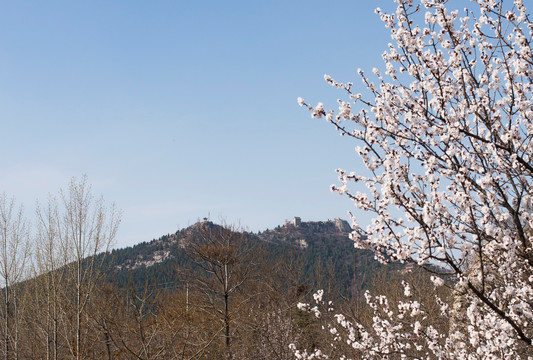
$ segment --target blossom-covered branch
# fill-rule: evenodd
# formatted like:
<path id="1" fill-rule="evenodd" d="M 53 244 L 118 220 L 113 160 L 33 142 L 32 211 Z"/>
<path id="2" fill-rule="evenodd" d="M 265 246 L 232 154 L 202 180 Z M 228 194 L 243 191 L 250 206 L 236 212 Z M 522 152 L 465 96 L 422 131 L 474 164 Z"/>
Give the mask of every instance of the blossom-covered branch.
<path id="1" fill-rule="evenodd" d="M 384 71 L 375 68 L 371 76 L 359 71 L 362 82 L 360 93 L 354 92 L 359 88 L 351 83 L 341 83 L 326 75 L 325 81 L 346 93 L 346 99 L 338 101 L 338 111 L 327 110 L 321 102 L 314 107 L 299 97 L 298 103 L 311 111 L 313 117 L 326 119 L 339 131 L 357 141 L 357 151 L 367 171 L 354 172 L 338 169 L 340 185 L 333 185 L 331 190 L 350 197 L 358 209 L 375 214 L 366 225 L 354 218 L 353 238 L 357 247 L 373 250 L 381 261 L 408 262 L 431 268 L 456 277 L 456 294 L 469 301 L 461 317 L 464 326 L 459 326 L 443 340 L 435 339 L 435 345 L 426 344 L 431 354 L 438 358 L 474 358 L 476 353 L 491 358 L 517 358 L 533 351 L 533 163 L 533 48 L 533 25 L 523 1 L 477 0 L 470 2 L 472 8 L 451 11 L 446 0 L 422 0 L 419 5 L 409 0 L 396 0 L 398 10 L 390 15 L 377 8 L 376 12 L 390 32 L 393 41 L 383 54 Z M 365 346 L 372 348 L 379 339 L 369 336 Z M 400 329 L 391 328 L 397 335 Z"/>

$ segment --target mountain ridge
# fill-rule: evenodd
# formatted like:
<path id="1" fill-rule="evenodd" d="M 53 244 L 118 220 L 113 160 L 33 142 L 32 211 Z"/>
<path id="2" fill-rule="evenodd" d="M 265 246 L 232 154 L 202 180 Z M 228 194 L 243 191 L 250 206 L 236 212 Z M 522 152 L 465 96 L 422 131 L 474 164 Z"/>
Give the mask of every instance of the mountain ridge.
<path id="1" fill-rule="evenodd" d="M 383 267 L 369 250 L 356 249 L 348 236 L 352 229 L 345 220 L 339 219 L 320 221 L 303 221 L 297 216 L 290 221 L 286 221 L 273 229 L 269 229 L 255 233 L 235 230 L 244 235 L 247 240 L 262 246 L 265 256 L 264 261 L 275 262 L 286 256 L 301 267 L 301 283 L 311 289 L 330 286 L 335 283 L 335 291 L 343 296 L 347 296 L 368 287 L 373 274 Z M 170 284 L 175 287 L 181 286 L 178 281 L 180 268 L 191 268 L 191 260 L 187 250 L 187 243 L 203 225 L 214 229 L 223 226 L 204 219 L 186 228 L 179 229 L 174 233 L 165 235 L 147 242 L 143 242 L 130 247 L 112 250 L 107 260 L 107 277 L 122 284 L 136 283 L 138 287 L 151 282 Z M 389 269 L 394 270 L 399 266 L 394 266 Z"/>

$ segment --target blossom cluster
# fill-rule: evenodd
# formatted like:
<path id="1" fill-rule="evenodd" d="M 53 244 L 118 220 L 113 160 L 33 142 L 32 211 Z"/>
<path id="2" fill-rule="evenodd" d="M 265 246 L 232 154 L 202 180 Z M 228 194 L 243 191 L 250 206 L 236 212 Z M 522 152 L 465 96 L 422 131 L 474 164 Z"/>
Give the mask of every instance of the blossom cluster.
<path id="1" fill-rule="evenodd" d="M 430 326 L 423 329 L 428 339 L 424 347 L 433 358 L 520 358 L 533 351 L 533 160 L 533 23 L 522 0 L 472 0 L 472 8 L 451 11 L 442 0 L 396 0 L 397 10 L 391 14 L 376 8 L 376 13 L 390 31 L 392 41 L 383 55 L 384 70 L 375 69 L 369 77 L 361 70 L 362 91 L 355 93 L 353 83 L 341 83 L 326 74 L 325 81 L 346 93 L 346 98 L 338 101 L 338 111 L 327 110 L 322 102 L 313 107 L 300 97 L 298 103 L 309 109 L 313 117 L 326 119 L 343 135 L 353 138 L 357 145 L 356 151 L 367 169 L 355 172 L 338 169 L 340 185 L 332 185 L 331 190 L 349 197 L 357 209 L 374 215 L 365 225 L 353 215 L 354 230 L 352 237 L 357 248 L 371 249 L 382 262 L 407 262 L 438 269 L 456 279 L 456 296 L 467 302 L 457 314 L 463 323 L 448 334 L 435 335 Z M 360 335 L 365 342 L 359 345 L 371 354 L 390 341 L 400 345 L 406 330 L 380 318 L 372 331 L 380 336 Z M 422 327 L 415 322 L 409 332 L 413 336 L 420 334 Z M 447 304 L 439 304 L 445 314 Z M 436 286 L 442 281 L 435 277 Z"/>

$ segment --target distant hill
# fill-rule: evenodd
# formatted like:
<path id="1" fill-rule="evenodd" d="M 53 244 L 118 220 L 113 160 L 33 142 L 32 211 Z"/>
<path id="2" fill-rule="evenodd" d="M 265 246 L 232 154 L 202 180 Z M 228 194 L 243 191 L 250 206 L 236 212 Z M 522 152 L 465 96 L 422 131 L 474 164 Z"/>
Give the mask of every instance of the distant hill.
<path id="1" fill-rule="evenodd" d="M 383 266 L 375 260 L 371 252 L 354 248 L 353 243 L 348 236 L 351 229 L 346 221 L 339 219 L 315 222 L 304 222 L 297 217 L 273 229 L 257 233 L 245 233 L 247 241 L 258 243 L 264 251 L 265 261 L 271 262 L 280 261 L 291 261 L 300 267 L 300 281 L 303 287 L 311 291 L 322 288 L 338 296 L 350 296 L 369 287 L 369 282 L 378 269 Z M 130 247 L 113 250 L 106 261 L 108 279 L 115 281 L 122 287 L 131 286 L 142 288 L 145 284 L 171 290 L 182 286 L 178 274 L 181 269 L 194 267 L 187 252 L 187 239 L 193 236 L 199 226 L 217 227 L 218 225 L 208 221 L 203 221 L 171 234 L 164 235 L 157 239 Z M 388 268 L 394 270 L 399 266 Z"/>

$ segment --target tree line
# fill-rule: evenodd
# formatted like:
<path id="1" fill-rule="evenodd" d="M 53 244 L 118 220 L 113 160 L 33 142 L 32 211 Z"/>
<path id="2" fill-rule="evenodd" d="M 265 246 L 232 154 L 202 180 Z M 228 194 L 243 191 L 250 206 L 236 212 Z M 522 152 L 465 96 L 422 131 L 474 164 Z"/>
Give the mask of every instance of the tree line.
<path id="1" fill-rule="evenodd" d="M 31 232 L 21 209 L 5 196 L 0 197 L 1 234 L 0 241 L 0 274 L 2 281 L 0 320 L 1 357 L 7 359 L 291 359 L 294 355 L 289 345 L 295 341 L 311 349 L 325 345 L 328 340 L 319 334 L 324 321 L 296 307 L 298 303 L 311 299 L 313 289 L 318 286 L 326 287 L 332 294 L 337 293 L 336 304 L 348 308 L 359 308 L 363 298 L 350 296 L 341 290 L 346 284 L 336 284 L 335 268 L 316 260 L 310 268 L 308 257 L 316 255 L 315 251 L 304 257 L 300 249 L 289 246 L 275 250 L 247 233 L 233 227 L 201 222 L 181 232 L 180 259 L 169 274 L 154 273 L 154 278 L 145 276 L 142 282 L 127 278 L 128 270 L 118 278 L 110 248 L 120 221 L 120 213 L 112 206 L 107 208 L 103 200 L 94 198 L 86 178 L 72 180 L 67 189 L 50 198 L 46 206 L 37 206 L 35 232 Z M 393 280 L 399 272 L 377 272 L 382 278 L 378 282 L 382 288 L 385 277 L 391 289 L 399 282 Z"/>

